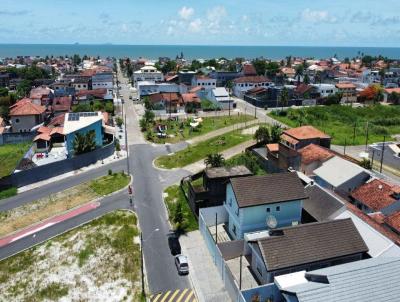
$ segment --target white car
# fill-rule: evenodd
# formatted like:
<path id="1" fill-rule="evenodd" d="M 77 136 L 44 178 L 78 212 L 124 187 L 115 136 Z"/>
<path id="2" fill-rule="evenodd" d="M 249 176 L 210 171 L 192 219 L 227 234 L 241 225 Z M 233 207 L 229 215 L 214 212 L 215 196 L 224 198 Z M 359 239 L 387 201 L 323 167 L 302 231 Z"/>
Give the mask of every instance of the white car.
<path id="1" fill-rule="evenodd" d="M 181 254 L 175 256 L 175 264 L 177 268 L 179 276 L 180 275 L 188 274 L 189 272 L 189 266 L 187 257 Z"/>

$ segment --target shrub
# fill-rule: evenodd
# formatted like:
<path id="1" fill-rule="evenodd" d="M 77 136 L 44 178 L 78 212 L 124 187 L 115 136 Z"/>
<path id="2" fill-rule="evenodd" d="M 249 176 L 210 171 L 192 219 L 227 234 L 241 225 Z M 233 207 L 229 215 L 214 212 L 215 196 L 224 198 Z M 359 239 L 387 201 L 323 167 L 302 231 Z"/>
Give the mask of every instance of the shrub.
<path id="1" fill-rule="evenodd" d="M 113 173 L 111 169 L 108 170 L 108 175 L 111 176 L 112 176 Z"/>

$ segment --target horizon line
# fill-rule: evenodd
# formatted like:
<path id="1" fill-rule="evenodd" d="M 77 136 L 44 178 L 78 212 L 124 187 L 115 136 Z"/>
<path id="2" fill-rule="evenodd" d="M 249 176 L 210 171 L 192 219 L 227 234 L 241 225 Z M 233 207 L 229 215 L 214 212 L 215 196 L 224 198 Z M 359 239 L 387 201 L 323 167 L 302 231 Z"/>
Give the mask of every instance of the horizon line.
<path id="1" fill-rule="evenodd" d="M 103 43 L 82 43 L 78 42 L 70 43 L 7 43 L 1 42 L 0 45 L 48 45 L 71 46 L 76 46 L 80 45 L 85 46 L 168 46 L 177 47 L 181 46 L 184 47 L 296 47 L 307 48 L 311 47 L 330 48 L 371 48 L 375 49 L 388 48 L 400 48 L 400 46 L 380 46 L 346 45 L 248 45 L 212 44 L 127 44 L 111 43 L 107 42 Z"/>

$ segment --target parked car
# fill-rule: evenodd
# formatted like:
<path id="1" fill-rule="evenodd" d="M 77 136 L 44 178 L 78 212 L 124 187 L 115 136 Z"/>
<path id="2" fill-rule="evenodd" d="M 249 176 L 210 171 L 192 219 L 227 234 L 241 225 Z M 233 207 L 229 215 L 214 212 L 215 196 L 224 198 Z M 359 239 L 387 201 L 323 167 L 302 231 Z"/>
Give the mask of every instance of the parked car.
<path id="1" fill-rule="evenodd" d="M 181 248 L 178 237 L 175 233 L 173 233 L 168 236 L 168 243 L 170 251 L 173 256 L 180 254 L 181 254 Z"/>
<path id="2" fill-rule="evenodd" d="M 188 274 L 189 272 L 189 266 L 187 257 L 181 254 L 175 256 L 175 264 L 177 268 L 179 276 L 180 275 Z"/>

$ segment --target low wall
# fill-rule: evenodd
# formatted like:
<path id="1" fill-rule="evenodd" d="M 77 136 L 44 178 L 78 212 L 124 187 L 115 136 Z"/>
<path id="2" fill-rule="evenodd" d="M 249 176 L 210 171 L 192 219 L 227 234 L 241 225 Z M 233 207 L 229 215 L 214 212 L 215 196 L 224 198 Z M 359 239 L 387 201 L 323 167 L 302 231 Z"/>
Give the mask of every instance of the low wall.
<path id="1" fill-rule="evenodd" d="M 71 158 L 66 159 L 45 165 L 22 171 L 0 179 L 0 189 L 11 186 L 20 187 L 41 181 L 66 173 L 70 172 L 95 163 L 100 160 L 104 159 L 114 154 L 115 150 L 115 146 L 114 142 L 104 147 L 97 149 L 89 153 L 84 154 Z"/>
<path id="2" fill-rule="evenodd" d="M 25 142 L 31 142 L 36 135 L 36 132 L 23 132 L 21 133 L 18 132 L 14 133 L 4 133 L 0 135 L 0 145 L 9 144 L 13 144 Z"/>

